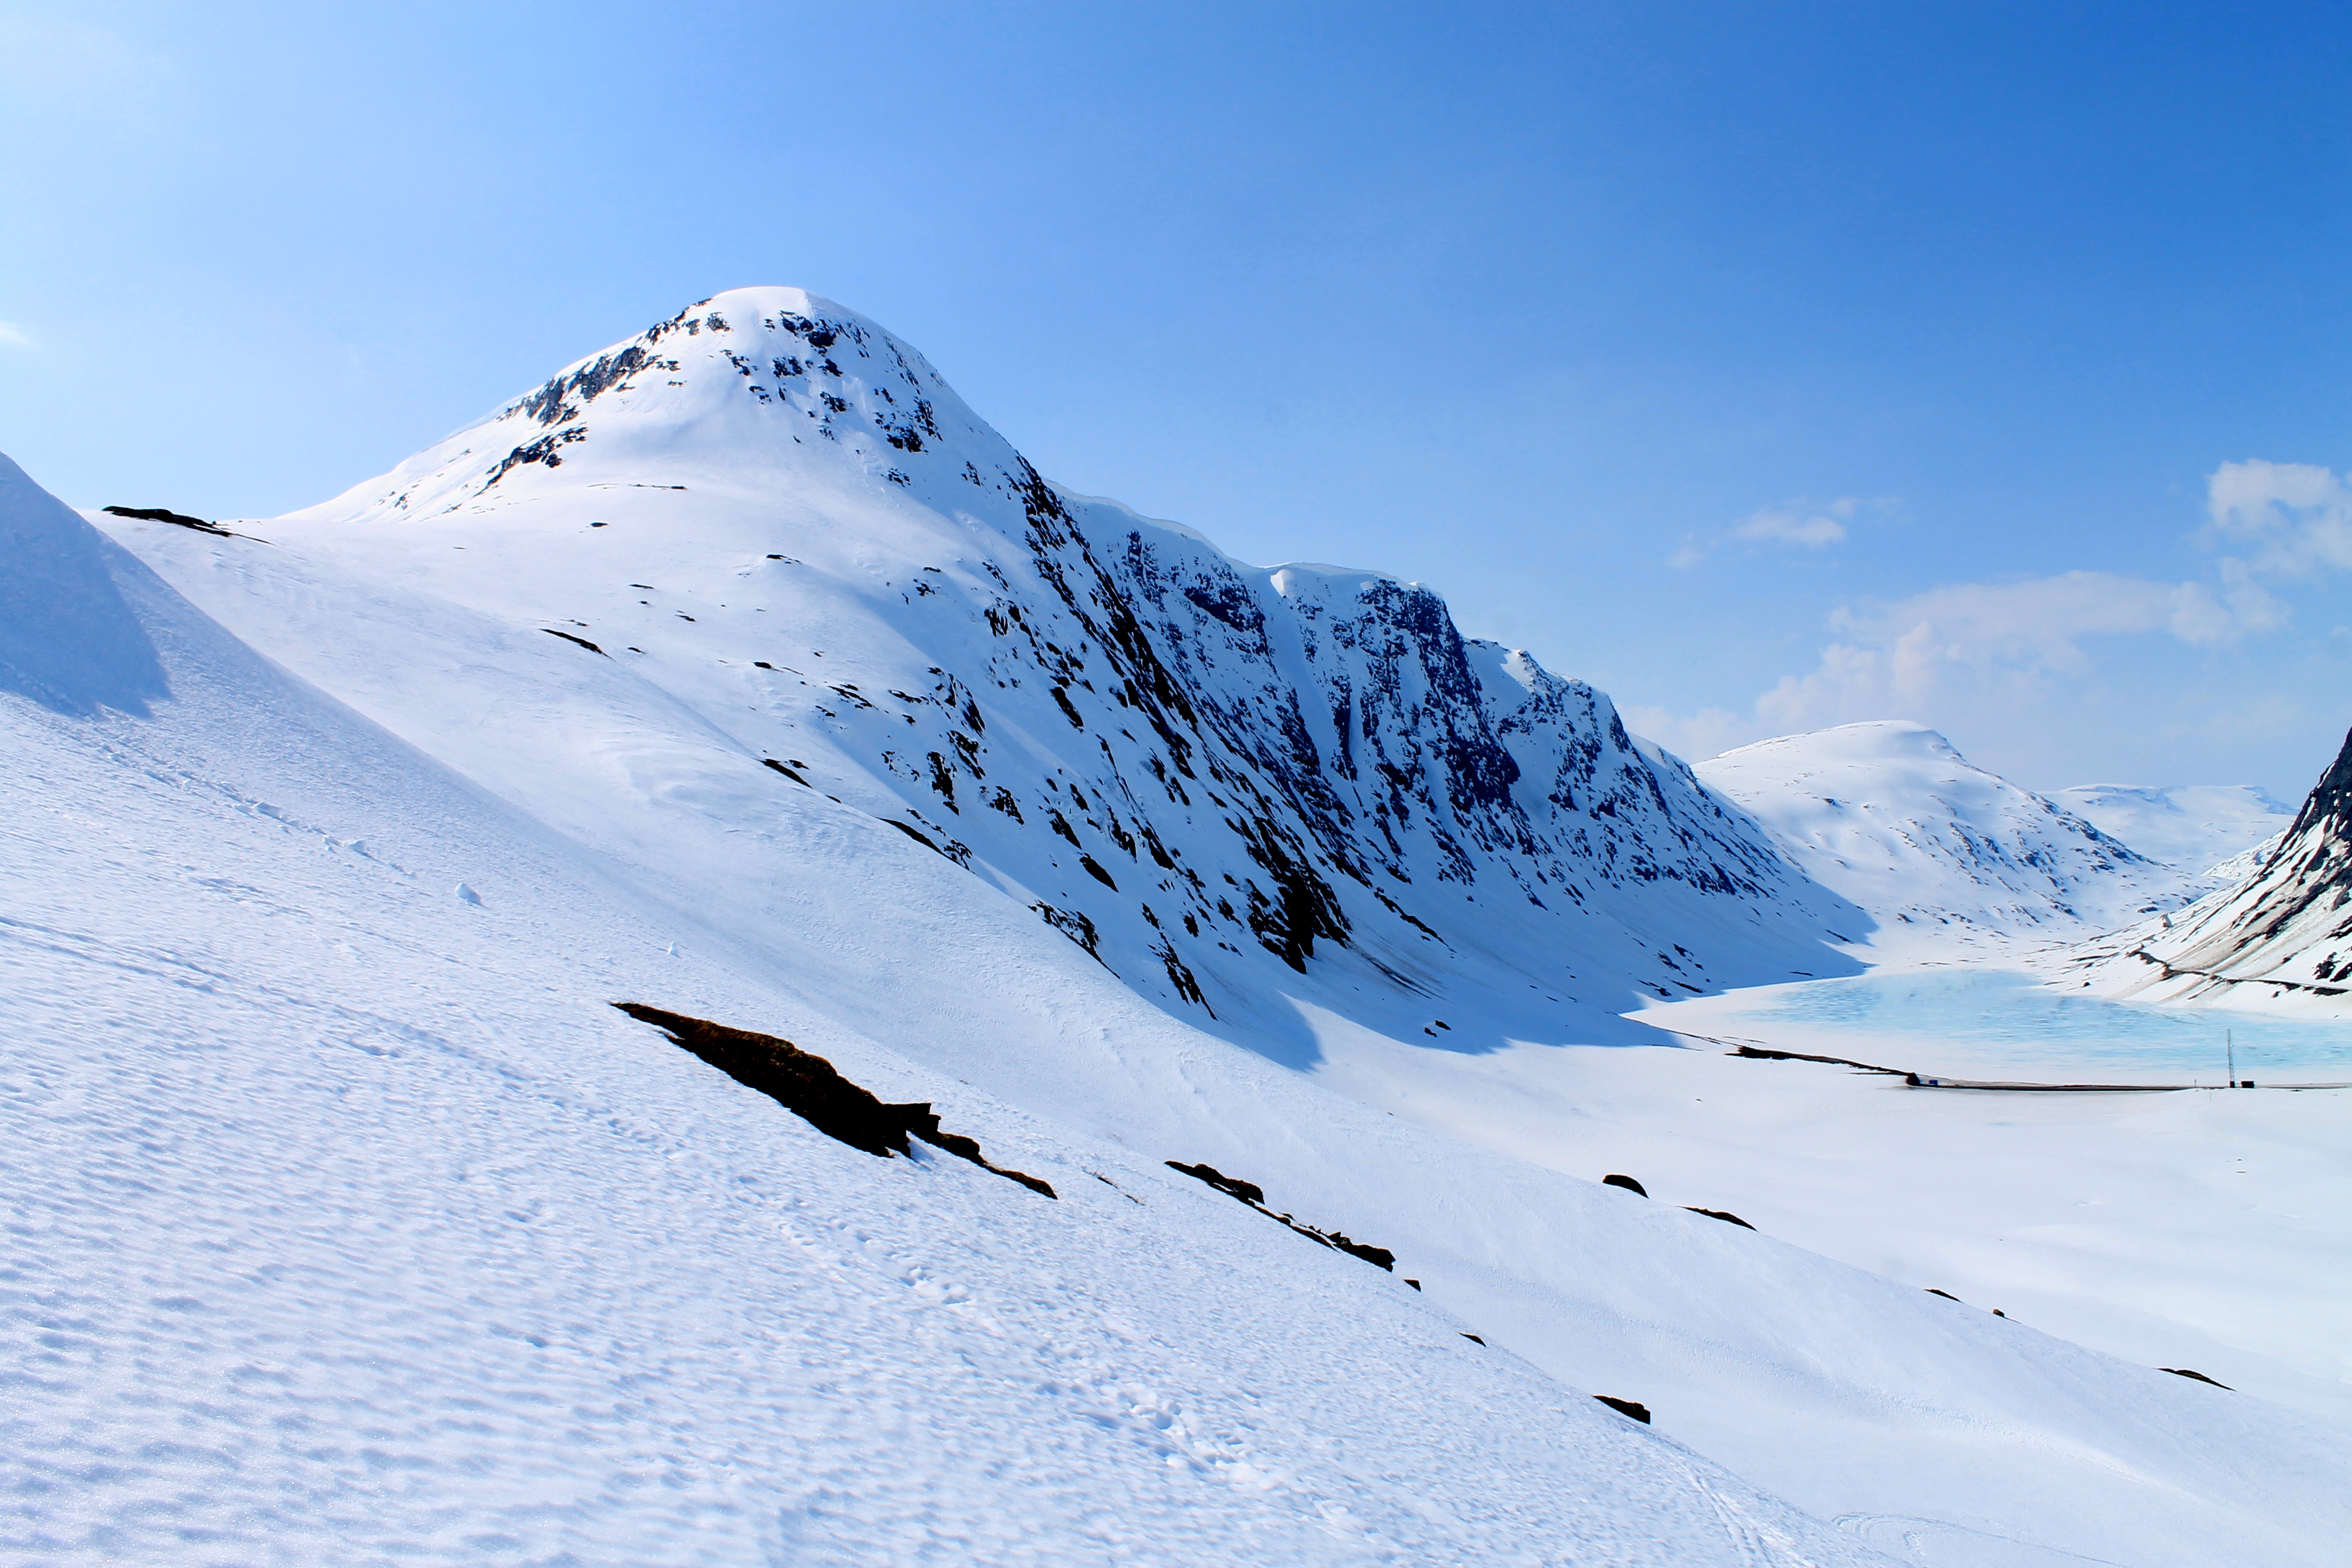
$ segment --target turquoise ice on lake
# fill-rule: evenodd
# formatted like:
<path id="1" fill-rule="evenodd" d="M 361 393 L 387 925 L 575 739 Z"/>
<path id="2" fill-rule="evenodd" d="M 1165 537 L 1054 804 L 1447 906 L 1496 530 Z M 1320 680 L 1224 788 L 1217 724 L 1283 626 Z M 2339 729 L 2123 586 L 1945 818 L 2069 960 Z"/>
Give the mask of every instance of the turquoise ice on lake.
<path id="1" fill-rule="evenodd" d="M 1696 1006 L 1707 1007 L 1711 1024 L 1691 1026 L 1894 1066 L 1954 1072 L 2002 1066 L 2099 1068 L 2133 1079 L 2219 1082 L 2224 1078 L 2225 1034 L 2233 1038 L 2238 1077 L 2261 1081 L 2266 1075 L 2338 1080 L 2352 1079 L 2352 1021 L 2285 1019 L 2241 1011 L 2154 1006 L 2074 994 L 2043 986 L 2029 974 L 1983 969 L 1878 973 L 1764 989 Z"/>

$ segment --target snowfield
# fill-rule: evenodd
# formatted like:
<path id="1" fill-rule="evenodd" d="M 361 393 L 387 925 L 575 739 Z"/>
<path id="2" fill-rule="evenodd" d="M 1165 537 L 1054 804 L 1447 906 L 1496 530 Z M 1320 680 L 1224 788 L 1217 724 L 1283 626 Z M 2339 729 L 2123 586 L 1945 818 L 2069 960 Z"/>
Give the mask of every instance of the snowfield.
<path id="1" fill-rule="evenodd" d="M 1029 1562 L 1412 1561 L 1865 1562 L 1866 1551 L 1461 1329 L 1393 1275 L 1312 1246 L 1158 1163 L 1159 1149 L 1225 1157 L 1233 1142 L 1180 1110 L 1143 1151 L 1023 1114 L 857 1032 L 920 1013 L 928 1051 L 977 1074 L 1016 1044 L 979 999 L 1027 992 L 1031 1024 L 1117 996 L 1052 934 L 1018 924 L 1007 951 L 942 951 L 830 1021 L 689 916 L 629 892 L 572 848 L 251 655 L 11 471 L 8 552 L 95 562 L 120 590 L 121 615 L 79 618 L 122 650 L 152 647 L 147 716 L 65 713 L 75 695 L 26 676 L 5 700 L 15 795 L 5 843 L 6 1273 L 5 1542 L 14 1561 Z M 643 994 L 789 1027 L 886 1097 L 929 1095 L 992 1152 L 1048 1175 L 1051 1201 L 951 1159 L 878 1160 L 832 1142 L 605 1005 Z M 835 867 L 913 900 L 961 877 L 903 843 L 876 839 Z M 1309 1134 L 1414 1152 L 1360 1112 Z M 1050 1040 L 1029 1045 L 1099 1077 L 1112 1053 Z"/>
<path id="2" fill-rule="evenodd" d="M 2293 820 L 2294 808 L 2281 804 L 2257 786 L 2179 786 L 2165 788 L 2096 784 L 2061 790 L 2048 797 L 2055 804 L 2147 857 L 2181 870 L 2200 872 L 2228 883 L 2241 879 L 2221 875 L 2219 868 L 2282 834 Z"/>
<path id="3" fill-rule="evenodd" d="M 1928 1294 L 2018 1200 L 1904 1212 L 1902 1191 L 1966 1183 L 1982 1112 L 1806 1065 L 1582 1046 L 1665 1037 L 1626 1008 L 1803 973 L 1851 973 L 1870 914 L 1676 761 L 1626 736 L 1606 696 L 1457 634 L 1434 595 L 1370 573 L 1238 567 L 1188 532 L 1053 489 L 878 326 L 793 289 L 707 300 L 334 503 L 219 535 L 151 520 L 86 521 L 0 466 L 0 702 L 11 808 L 0 820 L 0 1175 L 11 1230 L 0 1270 L 0 1544 L 22 1562 L 1907 1563 L 1991 1568 L 2335 1563 L 2352 1521 L 2352 1437 L 2307 1332 L 2263 1335 L 2238 1392 L 2158 1371 L 2168 1307 L 2128 1345 L 2073 1260 L 2039 1298 Z M 855 1151 L 612 1008 L 629 1000 L 789 1038 L 887 1101 L 921 1101 L 1051 1198 L 919 1142 L 907 1159 Z M 1177 1170 L 1176 1160 L 1262 1185 L 1270 1209 L 1393 1253 L 1394 1270 L 1324 1247 Z M 2041 1118 L 2084 1183 L 2135 1180 L 2121 1133 Z M 2339 1205 L 2346 1185 L 2322 1122 L 2294 1193 Z M 2170 1276 L 2180 1254 L 2140 1248 L 2119 1289 Z M 2026 881 L 1998 895 L 2041 923 L 2056 892 Z M 1752 1106 L 1676 1121 L 1682 1093 Z M 2044 1331 L 2075 1324 L 2135 1362 Z M 1645 1404 L 1643 1426 L 1588 1396 Z"/>

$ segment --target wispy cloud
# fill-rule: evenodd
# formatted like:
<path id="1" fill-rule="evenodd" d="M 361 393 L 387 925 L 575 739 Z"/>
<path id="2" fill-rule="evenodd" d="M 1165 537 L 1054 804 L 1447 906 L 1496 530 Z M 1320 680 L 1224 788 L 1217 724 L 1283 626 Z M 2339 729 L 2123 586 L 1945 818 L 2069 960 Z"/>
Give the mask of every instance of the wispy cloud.
<path id="1" fill-rule="evenodd" d="M 0 346 L 4 346 L 29 350 L 36 346 L 31 337 L 24 330 L 13 323 L 0 320 Z"/>
<path id="2" fill-rule="evenodd" d="M 1890 503 L 1856 497 L 1844 497 L 1819 506 L 1801 500 L 1759 510 L 1717 535 L 1688 537 L 1668 559 L 1668 564 L 1684 571 L 1698 565 L 1727 542 L 1737 541 L 1758 545 L 1780 545 L 1819 550 L 1847 539 L 1849 523 L 1866 510 L 1882 509 Z"/>
<path id="3" fill-rule="evenodd" d="M 1869 718 L 1928 714 L 1950 696 L 2036 697 L 2051 683 L 2085 676 L 2093 667 L 2085 639 L 2158 633 L 2192 647 L 2213 647 L 2273 629 L 2286 619 L 2285 606 L 2252 581 L 2166 583 L 2102 572 L 2077 571 L 2047 577 L 1945 585 L 1891 604 L 1841 607 L 1830 622 L 1842 639 L 1822 648 L 1812 671 L 1783 677 L 1756 700 L 1756 717 L 1764 727 L 1786 731 Z"/>
<path id="4" fill-rule="evenodd" d="M 1860 498 L 1843 498 L 1816 511 L 1792 506 L 1760 510 L 1731 529 L 1731 537 L 1742 540 L 1790 544 L 1818 549 L 1847 538 L 1846 521 L 1853 516 L 1862 504 Z"/>

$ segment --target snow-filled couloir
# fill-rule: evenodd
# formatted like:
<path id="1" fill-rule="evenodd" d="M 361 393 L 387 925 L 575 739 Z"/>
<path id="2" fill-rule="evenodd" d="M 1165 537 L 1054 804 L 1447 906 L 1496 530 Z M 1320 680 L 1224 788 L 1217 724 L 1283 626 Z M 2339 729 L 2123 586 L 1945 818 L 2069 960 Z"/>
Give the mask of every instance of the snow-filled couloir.
<path id="1" fill-rule="evenodd" d="M 1192 532 L 1055 488 L 963 404 L 918 353 L 851 310 L 793 289 L 723 293 L 568 369 L 494 415 L 329 503 L 247 529 L 271 544 L 114 523 L 175 583 L 259 645 L 394 730 L 627 861 L 686 831 L 737 884 L 762 877 L 760 833 L 795 791 L 831 798 L 981 876 L 1146 995 L 1278 1054 L 1301 1050 L 1300 1002 L 1453 1045 L 1638 1034 L 1615 1016 L 1636 1001 L 1853 969 L 1825 941 L 1864 919 L 1792 867 L 1754 823 L 1706 789 L 1679 761 L 1635 744 L 1606 696 L 1500 646 L 1463 638 L 1435 593 L 1370 571 L 1238 565 Z M 393 673 L 423 657 L 437 672 L 426 684 Z"/>
<path id="2" fill-rule="evenodd" d="M 1735 750 L 1698 764 L 1698 776 L 1765 823 L 1786 852 L 1815 879 L 1867 910 L 1879 924 L 1873 943 L 1886 953 L 2001 947 L 2020 939 L 2047 942 L 2076 938 L 2189 902 L 2195 880 L 2144 856 L 2053 802 L 1970 763 L 1939 733 L 1914 722 L 1877 721 L 1775 739 Z"/>

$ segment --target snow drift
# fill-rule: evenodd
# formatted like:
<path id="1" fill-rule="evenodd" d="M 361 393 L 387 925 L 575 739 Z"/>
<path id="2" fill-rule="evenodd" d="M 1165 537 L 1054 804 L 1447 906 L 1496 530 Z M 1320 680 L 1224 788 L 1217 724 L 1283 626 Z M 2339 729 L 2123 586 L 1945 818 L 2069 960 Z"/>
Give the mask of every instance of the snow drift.
<path id="1" fill-rule="evenodd" d="M 152 642 L 114 582 L 127 557 L 68 509 L 34 484 L 13 461 L 0 456 L 0 551 L 15 568 L 0 582 L 0 688 L 62 712 L 85 714 L 105 709 L 141 714 L 168 689 Z"/>

